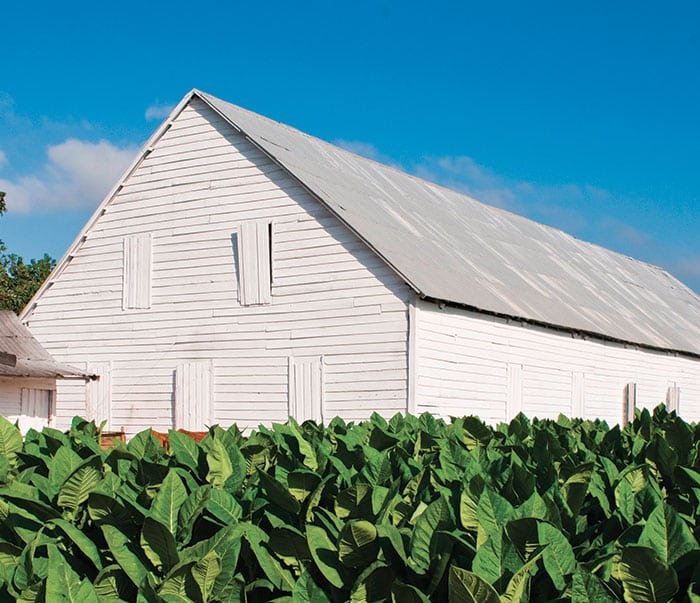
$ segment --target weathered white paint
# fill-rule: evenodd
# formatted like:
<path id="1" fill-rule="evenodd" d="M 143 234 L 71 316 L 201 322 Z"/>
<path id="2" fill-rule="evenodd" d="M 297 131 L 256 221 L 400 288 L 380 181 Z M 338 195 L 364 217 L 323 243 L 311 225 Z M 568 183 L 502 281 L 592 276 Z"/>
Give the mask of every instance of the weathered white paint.
<path id="1" fill-rule="evenodd" d="M 112 395 L 111 374 L 111 362 L 109 361 L 87 363 L 87 372 L 92 375 L 97 375 L 99 379 L 89 381 L 86 385 L 86 408 L 85 417 L 90 420 L 94 420 L 99 426 L 103 421 L 107 421 L 105 426 L 107 430 L 112 429 L 111 412 L 111 399 Z"/>
<path id="2" fill-rule="evenodd" d="M 151 304 L 151 272 L 152 242 L 150 233 L 143 233 L 136 235 L 125 236 L 123 246 L 123 309 L 149 309 Z"/>
<path id="3" fill-rule="evenodd" d="M 508 420 L 520 409 L 528 416 L 555 418 L 561 413 L 604 419 L 614 424 L 623 421 L 623 397 L 628 383 L 637 383 L 637 406 L 651 408 L 665 401 L 669 381 L 675 383 L 683 393 L 680 414 L 690 420 L 700 420 L 700 361 L 691 358 L 647 351 L 608 342 L 575 338 L 570 334 L 449 307 L 441 309 L 435 304 L 420 301 L 417 307 L 417 389 L 418 411 L 431 411 L 441 415 L 476 414 L 491 422 Z M 673 404 L 674 394 L 669 394 L 669 404 Z"/>
<path id="4" fill-rule="evenodd" d="M 300 422 L 307 420 L 313 420 L 319 422 L 323 421 L 323 373 L 322 358 L 317 357 L 309 358 L 296 358 L 290 357 L 289 362 L 289 415 L 295 418 Z"/>
<path id="5" fill-rule="evenodd" d="M 374 410 L 388 416 L 406 409 L 407 371 L 407 303 L 411 296 L 408 287 L 367 247 L 294 180 L 206 106 L 196 99 L 175 119 L 87 231 L 85 240 L 26 317 L 34 335 L 57 359 L 82 368 L 88 362 L 111 362 L 112 426 L 130 434 L 149 425 L 161 431 L 173 427 L 174 372 L 181 363 L 206 359 L 215 365 L 212 421 L 227 425 L 235 421 L 244 428 L 286 419 L 289 409 L 288 357 L 324 357 L 324 412 L 354 420 L 368 417 Z M 242 224 L 273 223 L 271 304 L 244 306 L 239 301 L 240 266 L 236 236 Z M 123 310 L 124 238 L 150 234 L 152 259 L 150 308 Z M 67 427 L 73 414 L 86 414 L 85 385 L 62 381 L 58 386 L 57 427 Z"/>
<path id="6" fill-rule="evenodd" d="M 174 405 L 174 425 L 176 429 L 183 429 L 195 431 L 201 431 L 212 424 L 212 402 L 213 394 L 212 361 L 207 360 L 203 361 L 193 361 L 181 363 L 176 370 Z"/>

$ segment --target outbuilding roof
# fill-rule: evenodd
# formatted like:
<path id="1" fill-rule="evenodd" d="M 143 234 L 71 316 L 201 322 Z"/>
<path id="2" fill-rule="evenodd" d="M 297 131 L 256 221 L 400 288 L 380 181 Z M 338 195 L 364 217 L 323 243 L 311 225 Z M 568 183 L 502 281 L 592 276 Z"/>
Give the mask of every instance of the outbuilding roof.
<path id="1" fill-rule="evenodd" d="M 56 362 L 12 311 L 0 311 L 0 377 L 68 378 L 88 379 L 89 376 L 75 368 Z"/>
<path id="2" fill-rule="evenodd" d="M 655 348 L 700 354 L 700 297 L 665 270 L 574 237 L 562 231 L 478 201 L 470 197 L 371 160 L 210 95 L 194 90 L 191 94 L 202 99 L 268 155 L 287 170 L 385 260 L 423 297 L 465 306 L 477 310 Z"/>

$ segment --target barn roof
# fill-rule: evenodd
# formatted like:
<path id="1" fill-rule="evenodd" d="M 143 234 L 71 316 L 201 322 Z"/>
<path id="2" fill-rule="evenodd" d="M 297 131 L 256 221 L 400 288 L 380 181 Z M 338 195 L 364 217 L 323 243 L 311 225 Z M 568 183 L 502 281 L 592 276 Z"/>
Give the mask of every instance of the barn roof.
<path id="1" fill-rule="evenodd" d="M 663 269 L 580 240 L 564 232 L 514 214 L 360 156 L 202 92 L 193 92 L 292 174 L 366 242 L 422 296 L 480 310 L 652 347 L 700 354 L 700 297 Z"/>
<path id="2" fill-rule="evenodd" d="M 0 311 L 0 377 L 68 378 L 79 378 L 88 379 L 87 375 L 72 367 L 58 363 L 50 355 L 33 336 L 12 311 Z"/>

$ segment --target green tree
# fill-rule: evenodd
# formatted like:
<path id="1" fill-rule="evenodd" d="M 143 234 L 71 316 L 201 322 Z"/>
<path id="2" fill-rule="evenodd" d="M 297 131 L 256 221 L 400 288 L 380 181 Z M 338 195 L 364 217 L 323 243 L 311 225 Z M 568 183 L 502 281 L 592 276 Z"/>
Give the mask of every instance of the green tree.
<path id="1" fill-rule="evenodd" d="M 55 265 L 55 260 L 46 254 L 40 259 L 35 259 L 25 262 L 22 257 L 15 254 L 8 253 L 5 245 L 0 239 L 0 309 L 13 311 L 19 313 L 28 302 L 49 274 Z M 6 211 L 5 193 L 0 191 L 0 216 Z"/>

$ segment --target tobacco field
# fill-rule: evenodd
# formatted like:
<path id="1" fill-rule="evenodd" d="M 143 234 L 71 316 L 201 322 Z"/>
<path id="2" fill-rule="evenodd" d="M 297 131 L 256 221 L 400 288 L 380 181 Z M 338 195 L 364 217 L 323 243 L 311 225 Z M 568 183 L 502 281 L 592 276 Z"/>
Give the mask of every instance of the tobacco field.
<path id="1" fill-rule="evenodd" d="M 659 407 L 652 413 L 643 410 L 624 430 L 598 422 L 565 419 L 531 421 L 522 416 L 492 429 L 471 416 L 444 422 L 429 415 L 379 417 L 354 425 L 335 419 L 325 426 L 290 421 L 244 435 L 236 428 L 213 427 L 199 444 L 186 435 L 172 431 L 165 449 L 149 430 L 102 451 L 97 426 L 76 418 L 68 434 L 49 428 L 23 436 L 5 418 L 0 421 L 0 601 L 269 601 L 305 603 L 394 601 L 404 603 L 431 601 L 501 603 L 524 601 L 607 602 L 700 601 L 700 429 Z"/>

